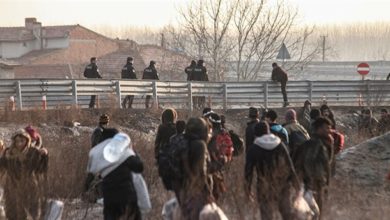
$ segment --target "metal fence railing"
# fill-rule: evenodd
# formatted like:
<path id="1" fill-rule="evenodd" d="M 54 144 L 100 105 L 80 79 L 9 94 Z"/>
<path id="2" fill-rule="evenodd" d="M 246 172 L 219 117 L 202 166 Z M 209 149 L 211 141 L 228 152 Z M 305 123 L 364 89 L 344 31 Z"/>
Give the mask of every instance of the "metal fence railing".
<path id="1" fill-rule="evenodd" d="M 253 106 L 273 107 L 282 105 L 282 96 L 279 84 L 268 81 L 244 82 L 174 82 L 127 80 L 51 80 L 35 79 L 11 80 L 0 80 L 0 100 L 2 108 L 14 108 L 20 110 L 27 109 L 42 108 L 43 99 L 47 108 L 62 108 L 77 107 L 84 108 L 88 107 L 89 100 L 91 95 L 98 95 L 99 106 L 121 108 L 121 103 L 126 95 L 135 95 L 134 108 L 143 108 L 145 95 L 151 95 L 155 103 L 162 107 L 171 107 L 192 110 L 194 96 L 205 96 L 207 104 L 214 108 L 226 109 L 239 108 L 246 108 Z M 305 100 L 310 100 L 315 103 L 321 103 L 325 100 L 329 105 L 338 106 L 357 106 L 361 105 L 372 106 L 385 106 L 390 104 L 390 81 L 291 81 L 286 85 L 290 104 L 302 106 Z"/>

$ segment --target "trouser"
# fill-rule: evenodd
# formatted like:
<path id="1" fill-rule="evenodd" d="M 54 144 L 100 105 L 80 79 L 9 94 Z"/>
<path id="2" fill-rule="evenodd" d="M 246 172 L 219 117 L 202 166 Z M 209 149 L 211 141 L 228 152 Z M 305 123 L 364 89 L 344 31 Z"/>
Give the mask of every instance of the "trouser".
<path id="1" fill-rule="evenodd" d="M 281 90 L 283 97 L 284 102 L 288 102 L 287 93 L 286 89 L 287 81 L 282 81 L 281 84 Z"/>
<path id="2" fill-rule="evenodd" d="M 145 103 L 145 107 L 148 108 L 149 108 L 149 106 L 150 100 L 152 96 L 151 95 L 147 95 L 146 98 Z"/>
<path id="3" fill-rule="evenodd" d="M 132 104 L 134 99 L 134 95 L 127 95 L 124 99 L 122 105 L 122 107 L 126 109 L 127 108 L 132 108 Z"/>
<path id="4" fill-rule="evenodd" d="M 269 195 L 265 197 L 258 195 L 258 201 L 260 208 L 261 219 L 268 220 L 278 219 L 278 212 L 279 212 L 283 220 L 288 220 L 293 219 L 294 216 L 293 211 L 293 205 L 291 200 L 290 199 L 290 188 L 286 187 L 286 188 L 282 190 L 281 194 L 275 196 Z"/>
<path id="5" fill-rule="evenodd" d="M 142 216 L 140 211 L 136 202 L 133 202 L 129 204 L 127 203 L 116 203 L 106 202 L 105 200 L 103 213 L 104 215 L 104 220 L 117 220 L 121 219 L 126 220 L 141 220 Z"/>
<path id="6" fill-rule="evenodd" d="M 96 95 L 92 95 L 90 100 L 89 107 L 90 108 L 94 108 L 95 107 L 96 99 Z"/>

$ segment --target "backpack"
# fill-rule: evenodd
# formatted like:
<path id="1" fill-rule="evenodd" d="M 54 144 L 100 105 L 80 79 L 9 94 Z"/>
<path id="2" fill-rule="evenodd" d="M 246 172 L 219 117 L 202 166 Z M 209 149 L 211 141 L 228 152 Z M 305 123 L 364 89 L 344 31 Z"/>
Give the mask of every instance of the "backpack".
<path id="1" fill-rule="evenodd" d="M 337 131 L 338 130 L 333 130 L 331 133 L 332 136 L 334 140 L 334 154 L 336 154 L 340 152 L 344 147 L 345 138 L 344 135 Z"/>
<path id="2" fill-rule="evenodd" d="M 230 136 L 232 141 L 234 150 L 233 152 L 233 156 L 239 156 L 244 150 L 244 141 L 232 130 L 230 130 L 229 133 Z"/>
<path id="3" fill-rule="evenodd" d="M 212 140 L 210 141 L 211 145 L 211 149 L 209 149 L 211 155 L 211 159 L 222 164 L 222 165 L 226 163 L 231 161 L 233 154 L 234 150 L 233 143 L 232 139 L 229 133 L 225 130 L 221 130 L 219 133 L 212 137 Z"/>
<path id="4" fill-rule="evenodd" d="M 182 163 L 181 159 L 184 154 L 188 152 L 188 140 L 184 136 L 184 134 L 174 135 L 170 140 L 169 143 L 165 145 L 160 149 L 158 159 L 158 171 L 161 178 L 163 182 L 164 186 L 167 190 L 173 190 L 173 182 L 180 182 L 184 179 L 184 174 L 182 168 Z"/>
<path id="5" fill-rule="evenodd" d="M 290 135 L 289 136 L 289 145 L 292 151 L 297 147 L 303 144 L 308 140 L 304 134 L 303 132 L 299 131 L 292 131 Z"/>

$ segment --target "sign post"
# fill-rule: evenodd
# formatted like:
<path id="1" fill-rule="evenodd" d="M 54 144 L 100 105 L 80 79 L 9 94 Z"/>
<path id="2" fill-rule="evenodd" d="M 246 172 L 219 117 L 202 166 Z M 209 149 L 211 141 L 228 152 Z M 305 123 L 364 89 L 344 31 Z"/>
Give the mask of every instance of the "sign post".
<path id="1" fill-rule="evenodd" d="M 370 71 L 370 67 L 368 63 L 360 63 L 357 67 L 357 72 L 362 76 L 362 80 L 364 80 L 366 75 L 368 75 Z"/>

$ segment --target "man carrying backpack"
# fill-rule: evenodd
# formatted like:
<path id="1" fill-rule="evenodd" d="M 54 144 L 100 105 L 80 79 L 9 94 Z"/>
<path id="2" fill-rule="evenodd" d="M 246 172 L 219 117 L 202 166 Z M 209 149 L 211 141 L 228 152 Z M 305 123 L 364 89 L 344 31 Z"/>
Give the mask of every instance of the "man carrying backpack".
<path id="1" fill-rule="evenodd" d="M 133 66 L 133 58 L 128 56 L 126 65 L 122 68 L 121 77 L 123 79 L 137 79 L 137 78 L 134 67 Z M 127 95 L 124 99 L 122 105 L 123 108 L 132 108 L 132 104 L 134 99 L 134 95 Z"/>
<path id="2" fill-rule="evenodd" d="M 278 116 L 277 113 L 273 110 L 272 109 L 265 113 L 265 119 L 269 124 L 271 133 L 272 133 L 280 138 L 287 147 L 289 144 L 289 139 L 287 130 L 281 125 L 275 122 Z"/>
<path id="3" fill-rule="evenodd" d="M 332 123 L 328 119 L 320 117 L 321 118 L 316 119 L 313 125 L 314 132 L 310 140 L 298 147 L 293 159 L 297 173 L 302 179 L 306 189 L 314 192 L 314 197 L 319 207 L 321 214 L 324 194 L 327 187 L 328 186 L 331 173 L 331 165 L 333 158 L 333 139 L 331 136 L 331 129 Z"/>
<path id="4" fill-rule="evenodd" d="M 246 155 L 245 172 L 245 193 L 252 199 L 254 199 L 251 190 L 251 186 L 253 178 L 253 170 L 256 170 L 257 174 L 257 198 L 259 206 L 260 206 L 261 218 L 267 220 L 277 219 L 277 213 L 279 212 L 284 220 L 294 219 L 292 203 L 290 200 L 290 193 L 291 185 L 299 189 L 299 184 L 294 178 L 295 174 L 293 166 L 290 159 L 288 151 L 280 138 L 270 133 L 270 129 L 267 122 L 261 122 L 255 125 L 255 138 L 254 143 L 250 146 Z"/>
<path id="5" fill-rule="evenodd" d="M 247 126 L 245 132 L 245 152 L 248 152 L 249 147 L 252 145 L 255 138 L 254 131 L 256 124 L 259 123 L 259 112 L 257 108 L 251 107 L 249 109 L 249 117 L 250 121 L 247 124 Z"/>
<path id="6" fill-rule="evenodd" d="M 289 139 L 289 144 L 291 155 L 293 155 L 295 151 L 296 148 L 304 143 L 308 140 L 310 139 L 310 137 L 308 133 L 304 127 L 300 125 L 298 121 L 297 120 L 297 116 L 295 110 L 291 109 L 289 109 L 286 113 L 285 117 L 286 123 L 284 126 L 288 133 Z"/>
<path id="7" fill-rule="evenodd" d="M 195 68 L 197 64 L 195 60 L 192 60 L 190 66 L 189 66 L 185 68 L 185 72 L 187 75 L 187 81 L 191 81 L 192 80 L 192 76 Z"/>
<path id="8" fill-rule="evenodd" d="M 271 79 L 276 82 L 280 82 L 281 84 L 281 89 L 283 97 L 284 102 L 283 107 L 287 107 L 289 105 L 287 96 L 286 87 L 288 79 L 288 75 L 287 74 L 277 63 L 273 63 L 272 65 L 273 71 L 272 69 L 272 74 Z"/>
<path id="9" fill-rule="evenodd" d="M 212 125 L 212 137 L 208 145 L 208 153 L 209 151 L 211 161 L 209 167 L 209 172 L 212 176 L 213 182 L 213 195 L 217 201 L 221 194 L 225 192 L 226 188 L 224 183 L 224 179 L 222 171 L 225 166 L 232 160 L 233 152 L 234 151 L 233 142 L 229 134 L 226 130 L 222 128 L 221 124 L 221 120 L 219 115 L 215 113 L 210 113 L 208 119 Z"/>
<path id="10" fill-rule="evenodd" d="M 98 67 L 96 63 L 97 63 L 97 61 L 96 57 L 92 57 L 90 60 L 90 64 L 88 64 L 85 68 L 84 73 L 84 77 L 94 79 L 98 78 L 102 78 L 102 76 L 100 75 Z M 89 107 L 90 108 L 94 108 L 95 106 L 96 99 L 96 95 L 92 95 L 90 100 Z"/>

